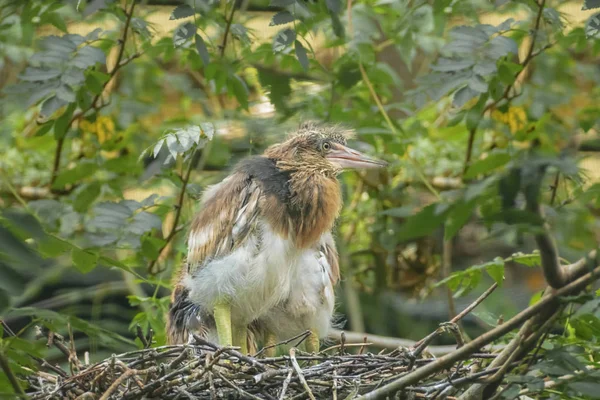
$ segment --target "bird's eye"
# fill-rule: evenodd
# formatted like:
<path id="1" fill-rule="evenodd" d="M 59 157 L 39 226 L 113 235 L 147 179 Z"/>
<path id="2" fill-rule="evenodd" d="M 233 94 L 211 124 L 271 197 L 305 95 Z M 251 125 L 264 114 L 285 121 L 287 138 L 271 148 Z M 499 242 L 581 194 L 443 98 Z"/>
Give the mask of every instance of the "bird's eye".
<path id="1" fill-rule="evenodd" d="M 331 150 L 331 144 L 328 142 L 324 142 L 321 147 L 322 147 L 322 150 L 327 152 L 327 151 Z"/>

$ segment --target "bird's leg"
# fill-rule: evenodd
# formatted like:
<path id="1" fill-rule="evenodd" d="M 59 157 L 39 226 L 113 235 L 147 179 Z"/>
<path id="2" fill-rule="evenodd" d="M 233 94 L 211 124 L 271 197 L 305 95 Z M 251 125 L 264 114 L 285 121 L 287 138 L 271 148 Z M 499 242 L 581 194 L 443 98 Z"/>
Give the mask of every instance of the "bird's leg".
<path id="1" fill-rule="evenodd" d="M 320 341 L 315 329 L 311 329 L 311 333 L 310 334 L 307 338 L 305 342 L 306 350 L 309 353 L 318 353 L 320 349 Z"/>
<path id="2" fill-rule="evenodd" d="M 232 324 L 231 319 L 231 305 L 227 298 L 220 298 L 214 306 L 214 317 L 219 341 L 219 345 L 224 346 L 231 346 L 233 343 Z"/>
<path id="3" fill-rule="evenodd" d="M 233 324 L 232 322 L 233 328 L 233 345 L 240 347 L 240 352 L 245 355 L 248 354 L 248 348 L 247 343 L 248 339 L 247 330 L 247 326 L 243 324 Z"/>
<path id="4" fill-rule="evenodd" d="M 268 348 L 264 351 L 265 357 L 275 357 L 276 355 L 277 346 L 276 345 L 277 341 L 276 336 L 273 332 L 267 332 L 265 336 L 265 342 L 264 347 L 272 346 Z"/>

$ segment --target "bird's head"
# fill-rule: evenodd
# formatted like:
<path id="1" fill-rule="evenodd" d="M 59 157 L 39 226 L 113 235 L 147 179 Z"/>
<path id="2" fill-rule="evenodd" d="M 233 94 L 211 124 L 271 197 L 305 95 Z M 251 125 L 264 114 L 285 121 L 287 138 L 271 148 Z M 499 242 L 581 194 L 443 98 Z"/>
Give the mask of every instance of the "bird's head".
<path id="1" fill-rule="evenodd" d="M 309 121 L 300 125 L 299 129 L 290 136 L 286 141 L 269 147 L 265 152 L 265 156 L 276 159 L 285 167 L 291 169 L 297 169 L 310 170 L 328 175 L 336 175 L 346 169 L 380 168 L 386 166 L 386 162 L 368 157 L 360 152 L 347 146 L 347 140 L 351 138 L 352 132 L 344 129 L 337 125 L 327 125 Z"/>

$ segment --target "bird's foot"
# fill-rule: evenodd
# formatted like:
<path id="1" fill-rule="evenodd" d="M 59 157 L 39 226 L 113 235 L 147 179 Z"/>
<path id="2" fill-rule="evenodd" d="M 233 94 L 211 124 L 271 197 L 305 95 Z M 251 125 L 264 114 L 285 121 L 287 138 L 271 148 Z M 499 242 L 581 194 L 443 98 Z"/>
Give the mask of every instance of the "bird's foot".
<path id="1" fill-rule="evenodd" d="M 233 336 L 231 318 L 231 305 L 227 298 L 221 298 L 215 303 L 214 310 L 214 316 L 217 333 L 220 346 L 232 346 L 233 342 Z"/>
<path id="2" fill-rule="evenodd" d="M 314 354 L 318 354 L 320 350 L 320 341 L 315 329 L 311 329 L 310 334 L 307 338 L 305 342 L 306 351 L 309 353 Z M 316 360 L 312 360 L 309 365 L 314 365 L 318 363 L 318 361 Z"/>
<path id="3" fill-rule="evenodd" d="M 234 324 L 233 329 L 233 345 L 238 347 L 241 349 L 238 351 L 244 355 L 248 355 L 248 343 L 247 326 L 243 325 Z"/>
<path id="4" fill-rule="evenodd" d="M 274 333 L 269 332 L 265 336 L 265 350 L 263 353 L 265 357 L 275 357 L 277 352 L 277 339 Z"/>

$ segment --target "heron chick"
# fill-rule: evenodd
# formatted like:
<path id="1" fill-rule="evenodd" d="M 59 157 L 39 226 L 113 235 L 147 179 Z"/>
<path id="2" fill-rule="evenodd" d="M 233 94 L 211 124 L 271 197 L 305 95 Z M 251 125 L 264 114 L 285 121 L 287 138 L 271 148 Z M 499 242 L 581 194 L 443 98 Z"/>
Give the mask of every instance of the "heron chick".
<path id="1" fill-rule="evenodd" d="M 334 300 L 333 288 L 339 278 L 339 267 L 335 245 L 331 231 L 342 206 L 342 197 L 337 175 L 346 168 L 375 168 L 385 166 L 385 162 L 370 158 L 346 146 L 350 132 L 335 126 L 306 122 L 284 142 L 271 146 L 260 156 L 249 157 L 241 161 L 227 178 L 206 190 L 201 201 L 201 210 L 194 218 L 189 232 L 187 259 L 176 280 L 169 309 L 167 331 L 170 344 L 188 341 L 189 334 L 196 333 L 220 344 L 240 346 L 245 353 L 255 343 L 248 331 L 266 333 L 267 340 L 285 339 L 306 330 L 312 330 L 307 346 L 309 351 L 318 351 L 319 338 L 327 334 L 333 312 Z"/>

